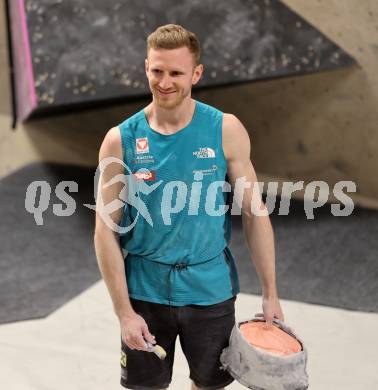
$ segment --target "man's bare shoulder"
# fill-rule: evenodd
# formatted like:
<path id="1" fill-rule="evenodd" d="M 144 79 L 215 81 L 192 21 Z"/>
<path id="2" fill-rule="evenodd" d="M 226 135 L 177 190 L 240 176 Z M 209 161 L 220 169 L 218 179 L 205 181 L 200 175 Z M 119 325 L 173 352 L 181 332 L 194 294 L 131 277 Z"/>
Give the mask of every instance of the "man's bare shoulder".
<path id="1" fill-rule="evenodd" d="M 120 130 L 118 126 L 115 126 L 107 131 L 100 148 L 99 156 L 99 160 L 108 157 L 115 157 L 121 159 L 123 158 L 122 148 L 122 144 Z"/>
<path id="2" fill-rule="evenodd" d="M 120 130 L 118 126 L 115 126 L 108 130 L 102 142 L 100 149 L 100 155 L 103 153 L 104 157 L 116 154 L 121 158 L 122 158 L 122 147 L 121 134 Z"/>
<path id="3" fill-rule="evenodd" d="M 240 120 L 233 114 L 227 113 L 223 114 L 222 134 L 223 142 L 223 146 L 225 153 L 227 159 L 232 157 L 245 150 L 245 153 L 249 154 L 250 144 L 250 137 L 246 129 Z"/>
<path id="4" fill-rule="evenodd" d="M 233 135 L 234 136 L 238 136 L 244 133 L 248 134 L 243 124 L 239 119 L 238 117 L 233 114 L 229 113 L 224 113 L 223 116 L 223 130 L 228 133 Z"/>
<path id="5" fill-rule="evenodd" d="M 229 113 L 224 113 L 223 116 L 223 126 L 230 127 L 237 125 L 242 122 L 233 114 Z"/>

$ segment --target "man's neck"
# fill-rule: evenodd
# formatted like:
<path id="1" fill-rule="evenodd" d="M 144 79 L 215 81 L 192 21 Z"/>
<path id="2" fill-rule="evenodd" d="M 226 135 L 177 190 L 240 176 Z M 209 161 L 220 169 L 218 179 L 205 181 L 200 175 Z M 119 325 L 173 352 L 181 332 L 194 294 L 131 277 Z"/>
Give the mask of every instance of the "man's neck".
<path id="1" fill-rule="evenodd" d="M 149 124 L 151 128 L 155 130 L 164 134 L 172 134 L 178 131 L 188 125 L 191 121 L 193 117 L 195 108 L 195 100 L 190 97 L 181 102 L 181 104 L 171 109 L 166 109 L 159 106 L 153 102 L 145 108 L 145 113 Z"/>

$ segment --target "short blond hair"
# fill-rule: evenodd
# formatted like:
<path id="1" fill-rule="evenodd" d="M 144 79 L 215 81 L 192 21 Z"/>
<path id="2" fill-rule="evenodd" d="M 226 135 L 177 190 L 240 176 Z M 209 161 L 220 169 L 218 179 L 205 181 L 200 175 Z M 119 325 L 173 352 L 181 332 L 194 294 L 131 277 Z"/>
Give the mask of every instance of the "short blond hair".
<path id="1" fill-rule="evenodd" d="M 159 27 L 152 33 L 148 36 L 147 41 L 147 55 L 150 48 L 157 49 L 174 49 L 183 47 L 187 47 L 193 55 L 197 66 L 200 62 L 201 50 L 200 43 L 198 39 L 194 33 L 186 29 L 180 25 L 174 24 L 168 24 Z"/>

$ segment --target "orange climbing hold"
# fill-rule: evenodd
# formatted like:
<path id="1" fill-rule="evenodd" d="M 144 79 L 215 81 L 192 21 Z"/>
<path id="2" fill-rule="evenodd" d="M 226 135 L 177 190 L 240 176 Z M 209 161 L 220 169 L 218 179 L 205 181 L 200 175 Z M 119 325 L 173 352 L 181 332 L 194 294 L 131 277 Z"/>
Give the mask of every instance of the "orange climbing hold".
<path id="1" fill-rule="evenodd" d="M 243 335 L 254 347 L 262 349 L 272 354 L 284 356 L 300 352 L 302 349 L 300 342 L 294 337 L 284 331 L 274 324 L 271 326 L 266 325 L 265 321 L 252 321 L 240 325 L 240 330 Z"/>

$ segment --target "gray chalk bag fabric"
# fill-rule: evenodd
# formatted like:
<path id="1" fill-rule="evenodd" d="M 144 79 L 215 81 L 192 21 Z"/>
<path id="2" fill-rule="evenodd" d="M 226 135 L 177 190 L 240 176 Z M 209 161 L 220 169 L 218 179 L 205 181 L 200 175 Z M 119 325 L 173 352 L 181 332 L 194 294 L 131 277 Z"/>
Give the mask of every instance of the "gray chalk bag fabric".
<path id="1" fill-rule="evenodd" d="M 273 321 L 281 329 L 293 337 L 301 344 L 302 350 L 299 352 L 284 356 L 276 355 L 255 347 L 245 338 L 240 330 L 240 325 L 252 321 L 263 321 L 262 317 L 257 314 L 253 320 L 235 323 L 230 336 L 228 347 L 223 349 L 220 358 L 222 364 L 221 369 L 228 371 L 233 378 L 243 385 L 253 390 L 303 390 L 308 389 L 308 375 L 306 370 L 307 360 L 307 350 L 303 342 L 294 332 L 294 331 L 283 322 L 275 318 Z"/>

